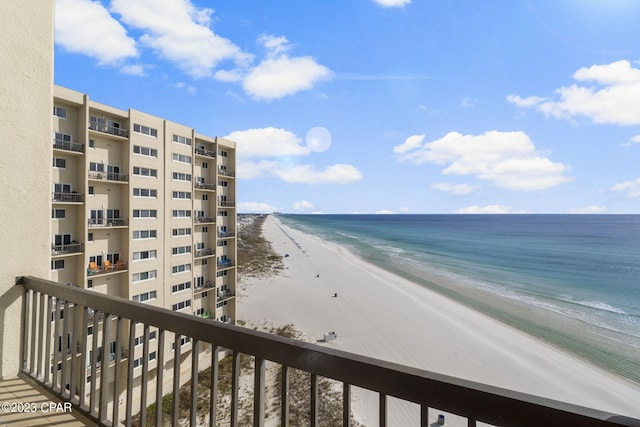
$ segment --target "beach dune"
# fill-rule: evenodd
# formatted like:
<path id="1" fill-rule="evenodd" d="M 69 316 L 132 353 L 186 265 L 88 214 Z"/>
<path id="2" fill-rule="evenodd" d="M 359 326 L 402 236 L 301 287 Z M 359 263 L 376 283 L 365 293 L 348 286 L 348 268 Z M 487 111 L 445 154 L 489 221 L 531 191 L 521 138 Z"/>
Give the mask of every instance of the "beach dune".
<path id="1" fill-rule="evenodd" d="M 275 325 L 293 324 L 312 342 L 321 339 L 326 332 L 335 331 L 338 339 L 321 344 L 342 350 L 487 384 L 628 416 L 640 418 L 640 385 L 617 376 L 424 287 L 386 271 L 361 259 L 343 247 L 283 225 L 275 216 L 269 216 L 263 226 L 264 237 L 271 242 L 276 253 L 289 256 L 283 259 L 286 268 L 282 274 L 266 278 L 250 278 L 242 281 L 237 311 L 240 319 L 256 322 L 267 321 Z M 366 425 L 377 425 L 377 394 L 355 389 L 353 408 L 355 417 Z M 415 425 L 420 417 L 417 405 L 392 403 L 389 407 L 389 425 Z M 447 425 L 464 424 L 454 418 L 447 418 Z M 435 409 L 430 415 L 434 422 L 439 412 Z"/>

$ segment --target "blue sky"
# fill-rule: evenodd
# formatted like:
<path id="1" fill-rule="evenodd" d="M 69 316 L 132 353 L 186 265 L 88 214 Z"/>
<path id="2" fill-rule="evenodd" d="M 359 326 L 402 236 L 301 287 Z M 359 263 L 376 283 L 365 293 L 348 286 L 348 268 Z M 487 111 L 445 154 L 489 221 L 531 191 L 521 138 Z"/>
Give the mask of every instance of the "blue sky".
<path id="1" fill-rule="evenodd" d="M 56 0 L 55 83 L 90 95 L 93 100 L 124 109 L 132 108 L 194 127 L 200 133 L 236 140 L 239 212 L 340 213 L 640 213 L 640 2 L 629 0 L 496 0 L 470 1 L 420 0 L 225 1 L 183 0 Z"/>

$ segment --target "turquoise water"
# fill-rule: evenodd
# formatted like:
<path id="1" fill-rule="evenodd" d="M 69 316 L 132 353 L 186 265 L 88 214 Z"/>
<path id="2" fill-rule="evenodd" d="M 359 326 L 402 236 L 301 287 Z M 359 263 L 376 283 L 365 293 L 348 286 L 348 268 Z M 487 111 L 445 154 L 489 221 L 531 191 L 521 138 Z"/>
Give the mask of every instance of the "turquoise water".
<path id="1" fill-rule="evenodd" d="M 348 247 L 370 262 L 415 281 L 418 285 L 427 286 L 634 381 L 640 382 L 640 215 L 277 215 L 283 223 Z"/>

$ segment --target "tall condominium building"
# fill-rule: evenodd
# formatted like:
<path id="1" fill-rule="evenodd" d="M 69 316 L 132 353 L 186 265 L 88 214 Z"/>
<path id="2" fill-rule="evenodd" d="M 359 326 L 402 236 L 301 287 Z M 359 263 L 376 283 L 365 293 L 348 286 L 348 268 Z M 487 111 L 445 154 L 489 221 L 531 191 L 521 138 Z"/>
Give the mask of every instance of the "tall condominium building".
<path id="1" fill-rule="evenodd" d="M 236 222 L 235 143 L 221 138 L 201 135 L 192 128 L 134 110 L 121 110 L 90 100 L 89 96 L 63 87 L 54 86 L 51 185 L 51 280 L 179 312 L 229 323 L 235 319 L 236 261 Z M 109 349 L 97 348 L 99 360 L 111 356 L 124 349 L 115 349 L 115 328 L 111 328 L 113 336 L 107 338 Z M 141 351 L 127 349 L 135 367 L 142 366 Z M 157 349 L 152 339 L 149 360 L 151 370 Z M 189 340 L 181 343 L 188 352 Z M 166 349 L 168 361 L 172 352 Z M 142 336 L 142 329 L 135 334 Z"/>

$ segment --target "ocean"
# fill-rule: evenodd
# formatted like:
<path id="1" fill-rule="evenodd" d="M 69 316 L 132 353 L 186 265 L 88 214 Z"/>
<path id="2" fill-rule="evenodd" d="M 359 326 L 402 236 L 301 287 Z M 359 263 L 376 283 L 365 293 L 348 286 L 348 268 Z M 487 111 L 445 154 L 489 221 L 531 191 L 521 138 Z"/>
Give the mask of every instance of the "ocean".
<path id="1" fill-rule="evenodd" d="M 284 224 L 347 247 L 368 261 L 438 292 L 633 381 L 640 382 L 640 215 L 301 215 L 277 214 Z"/>

